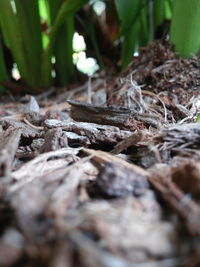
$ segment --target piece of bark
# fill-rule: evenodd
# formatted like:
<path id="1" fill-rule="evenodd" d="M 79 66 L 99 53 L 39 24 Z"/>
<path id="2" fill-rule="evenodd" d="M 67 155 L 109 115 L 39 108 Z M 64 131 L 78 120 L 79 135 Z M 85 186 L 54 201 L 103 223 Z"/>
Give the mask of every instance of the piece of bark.
<path id="1" fill-rule="evenodd" d="M 84 146 L 82 145 L 87 146 L 91 144 L 91 143 L 88 137 L 86 136 L 82 136 L 73 132 L 65 131 L 64 132 L 64 133 L 68 140 L 70 146 L 75 146 L 73 145 Z"/>
<path id="2" fill-rule="evenodd" d="M 153 114 L 143 113 L 139 113 L 134 110 L 128 108 L 113 106 L 106 107 L 104 106 L 95 106 L 90 104 L 74 101 L 68 100 L 67 102 L 72 106 L 70 112 L 70 116 L 75 120 L 79 121 L 96 123 L 100 124 L 113 125 L 118 127 L 122 129 L 129 129 L 134 130 L 140 128 L 144 128 L 144 125 L 152 126 L 158 128 L 159 128 L 164 121 L 158 116 Z"/>
<path id="3" fill-rule="evenodd" d="M 154 144 L 157 148 L 160 154 L 162 162 L 170 162 L 175 156 L 179 156 L 183 158 L 187 157 L 188 158 L 198 158 L 200 155 L 199 149 L 200 147 L 200 123 L 186 123 L 182 124 L 177 124 L 171 125 L 171 124 L 167 126 L 162 128 L 159 134 L 155 135 L 153 139 Z"/>
<path id="4" fill-rule="evenodd" d="M 52 151 L 41 154 L 36 157 L 23 165 L 23 166 L 14 172 L 12 172 L 12 178 L 15 183 L 11 185 L 10 186 L 8 190 L 10 192 L 17 190 L 22 187 L 26 184 L 31 182 L 37 178 L 45 175 L 54 169 L 58 167 L 58 164 L 56 160 L 54 165 L 54 160 L 63 158 L 67 160 L 65 162 L 61 162 L 61 166 L 59 166 L 61 169 L 61 167 L 66 166 L 67 162 L 71 162 L 69 164 L 77 160 L 77 154 L 79 153 L 80 149 L 74 148 L 63 148 L 56 151 Z"/>
<path id="5" fill-rule="evenodd" d="M 53 151 L 57 150 L 61 148 L 68 147 L 68 140 L 66 136 L 64 134 L 61 128 L 56 128 L 54 129 L 50 129 L 46 131 L 44 138 L 44 143 L 40 149 L 40 151 L 41 153 L 46 152 Z"/>
<path id="6" fill-rule="evenodd" d="M 93 156 L 91 160 L 97 164 L 99 166 L 101 166 L 102 163 L 108 163 L 112 162 L 116 164 L 120 165 L 127 168 L 127 169 L 131 170 L 139 175 L 143 176 L 147 178 L 149 175 L 149 173 L 147 171 L 140 167 L 133 164 L 131 164 L 116 156 L 112 155 L 109 153 L 98 150 L 98 151 L 91 149 L 87 149 L 83 148 L 82 151 L 86 153 L 87 155 L 91 155 Z"/>
<path id="7" fill-rule="evenodd" d="M 147 180 L 145 176 L 142 175 L 135 171 L 129 169 L 125 167 L 118 164 L 112 163 L 106 163 L 102 168 L 97 178 L 97 184 L 104 193 L 109 196 L 114 197 L 126 197 L 130 195 L 133 195 L 137 197 L 144 195 L 149 188 L 149 185 Z"/>
<path id="8" fill-rule="evenodd" d="M 9 200 L 11 206 L 15 213 L 17 223 L 21 230 L 27 235 L 28 234 L 33 237 L 31 238 L 36 238 L 36 234 L 40 231 L 41 225 L 37 220 L 38 217 L 41 216 L 44 209 L 48 203 L 48 200 L 46 195 L 45 195 L 41 186 L 41 184 L 37 184 L 32 182 L 33 183 L 24 184 L 24 186 L 20 188 L 15 192 L 8 192 L 7 197 Z"/>
<path id="9" fill-rule="evenodd" d="M 23 139 L 22 137 L 21 143 L 17 150 L 16 155 L 16 164 L 15 164 L 18 169 L 20 162 L 20 160 L 22 164 L 25 159 L 27 159 L 25 160 L 31 159 L 35 157 L 39 154 L 40 150 L 40 149 L 44 143 L 44 139 L 42 138 L 38 138 L 30 139 L 31 144 L 27 145 L 24 145 L 23 143 Z"/>
<path id="10" fill-rule="evenodd" d="M 136 149 L 132 151 L 131 152 L 127 157 L 127 159 L 135 164 L 140 166 L 146 169 L 152 166 L 156 163 L 161 163 L 164 155 L 162 153 L 162 160 L 159 151 L 156 146 L 150 145 L 152 144 L 147 141 L 149 140 L 146 140 L 146 145 L 145 146 L 143 141 L 141 146 L 141 143 L 137 145 Z"/>
<path id="11" fill-rule="evenodd" d="M 78 102 L 79 101 L 74 101 L 68 100 L 67 102 L 71 105 L 70 116 L 75 120 L 79 121 L 95 123 L 100 124 L 111 125 L 116 126 L 122 128 L 127 128 L 136 129 L 138 126 L 137 122 L 132 120 L 132 122 L 129 121 L 130 119 L 135 113 L 133 114 L 130 109 L 119 107 L 115 107 L 95 106 L 90 104 Z"/>
<path id="12" fill-rule="evenodd" d="M 5 130 L 9 128 L 11 126 L 15 128 L 17 128 L 21 129 L 21 133 L 22 137 L 26 138 L 30 138 L 41 137 L 41 131 L 38 129 L 36 129 L 24 123 L 25 122 L 10 120 L 5 120 L 1 122 L 3 129 Z"/>
<path id="13" fill-rule="evenodd" d="M 106 125 L 101 125 L 93 123 L 79 122 L 69 122 L 53 120 L 46 120 L 45 123 L 45 127 L 51 128 L 55 128 L 59 127 L 68 132 L 72 132 L 80 136 L 88 138 L 86 140 L 87 144 L 102 144 L 106 145 L 107 144 L 114 145 L 124 139 L 128 137 L 132 134 L 130 131 L 122 130 L 121 131 L 118 127 Z"/>
<path id="14" fill-rule="evenodd" d="M 164 143 L 163 148 L 164 149 L 170 148 L 168 149 L 177 148 L 183 148 L 183 149 L 187 148 L 196 149 L 200 147 L 200 123 L 184 123 L 186 124 L 176 125 L 169 125 L 168 127 L 164 127 L 161 131 L 160 135 L 155 137 L 155 141 L 159 143 L 161 142 Z M 162 147 L 162 144 L 158 146 Z"/>
<path id="15" fill-rule="evenodd" d="M 87 161 L 90 160 L 90 157 L 86 157 L 75 162 L 71 161 L 67 162 L 67 160 L 60 165 L 57 160 L 51 160 L 42 166 L 36 166 L 35 168 L 41 169 L 41 167 L 46 168 L 48 164 L 50 168 L 42 173 L 38 171 L 34 180 L 28 181 L 22 185 L 17 187 L 15 185 L 15 191 L 10 186 L 7 196 L 11 204 L 11 207 L 15 210 L 15 214 L 19 227 L 34 240 L 37 238 L 41 238 L 42 231 L 47 230 L 43 226 L 45 223 L 48 228 L 48 216 L 53 216 L 57 220 L 64 217 L 68 208 L 75 206 L 78 200 L 78 187 L 84 173 L 84 166 Z M 38 217 L 43 218 L 43 220 L 38 220 Z M 27 175 L 25 179 L 30 179 Z M 31 170 L 27 168 L 27 171 Z"/>
<path id="16" fill-rule="evenodd" d="M 11 128 L 9 129 L 1 135 L 0 140 L 0 177 L 7 177 L 9 176 L 11 172 L 12 166 L 16 151 L 17 150 L 20 139 L 21 133 L 21 129 L 15 128 Z"/>
<path id="17" fill-rule="evenodd" d="M 50 200 L 49 211 L 59 218 L 61 217 L 61 218 L 66 214 L 66 210 L 70 207 L 74 205 L 75 205 L 78 200 L 77 196 L 78 192 L 78 187 L 83 175 L 83 170 L 82 165 L 81 163 L 80 165 L 81 159 L 80 162 L 77 162 L 70 166 L 68 168 L 63 179 L 63 180 L 56 189 L 52 195 Z M 83 163 L 86 160 L 84 159 L 82 161 Z M 87 161 L 90 158 L 86 158 Z"/>
<path id="18" fill-rule="evenodd" d="M 181 190 L 176 186 L 176 184 L 166 177 L 166 170 L 164 175 L 162 175 L 162 169 L 156 171 L 158 172 L 152 171 L 152 175 L 148 176 L 148 179 L 156 190 L 160 193 L 163 199 L 177 212 L 179 216 L 185 220 L 185 225 L 186 223 L 187 228 L 192 235 L 200 236 L 200 223 L 199 225 L 200 217 L 200 208 L 198 204 L 189 197 Z"/>
<path id="19" fill-rule="evenodd" d="M 110 152 L 113 154 L 118 154 L 122 152 L 124 150 L 131 146 L 136 145 L 140 140 L 141 142 L 141 140 L 143 136 L 141 131 L 137 131 L 135 132 L 130 136 L 115 146 L 115 148 Z"/>

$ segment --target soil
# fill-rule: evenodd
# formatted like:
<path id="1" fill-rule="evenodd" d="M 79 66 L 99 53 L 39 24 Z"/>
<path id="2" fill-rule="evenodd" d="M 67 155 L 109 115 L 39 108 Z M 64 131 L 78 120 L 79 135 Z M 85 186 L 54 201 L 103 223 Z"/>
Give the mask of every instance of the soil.
<path id="1" fill-rule="evenodd" d="M 45 266 L 130 267 L 134 266 L 195 267 L 200 266 L 200 120 L 200 56 L 180 60 L 166 41 L 155 41 L 140 51 L 139 56 L 134 57 L 128 68 L 119 75 L 107 80 L 101 76 L 93 79 L 91 85 L 87 83 L 72 89 L 66 88 L 58 92 L 53 88 L 37 96 L 1 96 L 2 100 L 0 107 L 0 266 Z"/>

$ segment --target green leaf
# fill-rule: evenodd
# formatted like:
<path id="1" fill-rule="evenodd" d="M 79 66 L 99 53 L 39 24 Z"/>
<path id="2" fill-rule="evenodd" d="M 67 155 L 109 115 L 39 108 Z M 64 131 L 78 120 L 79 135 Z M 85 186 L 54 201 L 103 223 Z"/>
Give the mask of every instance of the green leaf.
<path id="1" fill-rule="evenodd" d="M 42 49 L 42 41 L 41 28 L 39 12 L 38 1 L 34 0 L 15 0 L 16 9 L 17 13 L 16 14 L 18 22 L 19 28 L 23 42 L 23 51 L 26 62 L 26 67 L 28 71 L 29 77 L 27 81 L 31 86 L 36 87 L 40 84 L 40 73 L 41 73 L 40 69 L 41 65 Z"/>
<path id="2" fill-rule="evenodd" d="M 171 41 L 175 46 L 176 51 L 178 52 L 181 57 L 189 57 L 199 52 L 200 50 L 200 5 L 199 0 L 174 0 L 173 13 L 171 28 Z"/>
<path id="3" fill-rule="evenodd" d="M 30 85 L 34 87 L 38 86 L 40 83 L 40 69 L 42 52 L 41 31 L 40 20 L 38 6 L 38 2 L 34 0 L 16 0 L 12 2 L 16 10 L 15 11 L 13 7 L 10 0 L 0 0 L 0 9 L 2 10 L 0 18 L 0 23 L 4 38 L 6 43 L 10 49 L 11 52 L 20 72 L 22 78 Z"/>
<path id="4" fill-rule="evenodd" d="M 122 64 L 121 62 L 122 68 L 124 68 L 128 65 L 131 60 L 131 59 L 133 56 L 134 51 L 138 43 L 138 35 L 140 27 L 140 21 L 138 20 L 137 22 L 132 25 L 132 27 L 130 27 L 129 31 L 124 35 L 124 39 L 122 47 Z"/>
<path id="5" fill-rule="evenodd" d="M 56 45 L 53 52 L 56 60 L 55 66 L 56 72 L 56 79 L 58 83 L 59 86 L 63 86 L 67 84 L 70 80 L 72 80 L 74 73 L 74 67 L 72 55 L 73 53 L 73 48 L 72 44 L 73 36 L 75 31 L 74 26 L 74 17 L 69 15 L 66 19 L 65 21 L 58 30 L 56 40 Z M 48 8 L 50 17 L 51 25 L 53 25 L 54 21 L 55 21 L 57 13 L 62 3 L 62 0 L 56 0 L 58 1 L 50 0 L 48 2 Z"/>
<path id="6" fill-rule="evenodd" d="M 115 2 L 116 6 L 120 21 L 121 21 L 121 35 L 125 33 L 127 31 L 129 31 L 132 26 L 136 21 L 139 18 L 141 5 L 143 1 L 139 0 L 115 0 Z"/>
<path id="7" fill-rule="evenodd" d="M 156 27 L 162 24 L 165 19 L 166 15 L 166 11 L 165 4 L 166 0 L 154 0 L 153 3 L 153 9 L 154 25 L 154 29 L 158 28 Z"/>
<path id="8" fill-rule="evenodd" d="M 120 35 L 123 39 L 122 46 L 121 64 L 123 68 L 127 66 L 131 59 L 133 55 L 135 49 L 138 42 L 138 37 L 140 26 L 140 21 L 141 9 L 144 4 L 144 1 L 140 0 L 115 0 L 116 7 L 121 24 L 120 31 Z"/>
<path id="9" fill-rule="evenodd" d="M 50 1 L 46 0 L 38 0 L 39 2 L 38 1 L 40 15 L 42 19 L 48 21 L 48 23 L 50 22 L 49 19 L 50 18 L 48 10 L 48 2 Z M 53 2 L 58 2 L 56 1 L 55 1 Z"/>
<path id="10" fill-rule="evenodd" d="M 3 33 L 4 39 L 9 47 L 12 53 L 14 59 L 18 66 L 21 75 L 24 79 L 28 81 L 29 77 L 29 75 L 25 59 L 23 41 L 22 37 L 20 33 L 20 30 L 16 15 L 14 13 L 11 4 L 12 3 L 8 0 L 0 0 L 0 10 L 2 10 L 0 18 L 0 25 Z"/>
<path id="11" fill-rule="evenodd" d="M 52 57 L 55 44 L 57 36 L 58 31 L 61 26 L 66 20 L 66 18 L 70 16 L 74 16 L 75 12 L 77 12 L 83 5 L 89 1 L 90 0 L 79 0 L 75 1 L 73 0 L 63 1 L 59 9 L 54 22 L 50 30 L 49 35 L 49 43 L 43 55 L 42 66 L 42 72 L 43 84 L 47 86 L 51 83 L 51 57 Z"/>
<path id="12" fill-rule="evenodd" d="M 60 86 L 62 86 L 66 85 L 69 81 L 73 79 L 74 75 L 74 67 L 72 55 L 73 55 L 73 38 L 75 30 L 74 29 L 74 17 L 72 16 L 68 16 L 65 23 L 60 27 L 57 38 L 56 45 L 55 54 L 56 62 L 55 66 L 57 75 L 57 82 L 58 80 Z"/>
<path id="13" fill-rule="evenodd" d="M 165 7 L 166 19 L 171 19 L 172 17 L 173 4 L 173 0 L 166 0 L 165 3 Z"/>
<path id="14" fill-rule="evenodd" d="M 5 63 L 4 54 L 3 56 L 3 51 L 2 42 L 0 38 L 0 84 L 3 81 L 8 81 L 9 79 L 9 78 L 6 67 Z M 4 87 L 0 85 L 0 91 L 4 91 L 5 89 Z"/>
<path id="15" fill-rule="evenodd" d="M 142 7 L 140 17 L 140 23 L 139 40 L 139 46 L 143 46 L 147 45 L 147 44 L 149 40 L 149 35 L 148 18 L 148 9 L 146 5 Z"/>

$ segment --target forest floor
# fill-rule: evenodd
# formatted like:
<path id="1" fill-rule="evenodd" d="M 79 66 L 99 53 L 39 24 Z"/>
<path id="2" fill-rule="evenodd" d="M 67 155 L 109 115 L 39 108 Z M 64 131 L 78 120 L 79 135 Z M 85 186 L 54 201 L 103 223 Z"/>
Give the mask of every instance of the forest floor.
<path id="1" fill-rule="evenodd" d="M 167 43 L 157 41 L 144 48 L 123 73 L 109 80 L 99 77 L 79 87 L 57 93 L 53 88 L 35 97 L 28 95 L 17 100 L 1 97 L 3 102 L 0 106 L 0 261 L 0 266 L 17 266 L 24 267 L 43 266 L 60 267 L 64 266 L 107 267 L 200 267 L 200 124 L 200 58 L 178 59 Z"/>

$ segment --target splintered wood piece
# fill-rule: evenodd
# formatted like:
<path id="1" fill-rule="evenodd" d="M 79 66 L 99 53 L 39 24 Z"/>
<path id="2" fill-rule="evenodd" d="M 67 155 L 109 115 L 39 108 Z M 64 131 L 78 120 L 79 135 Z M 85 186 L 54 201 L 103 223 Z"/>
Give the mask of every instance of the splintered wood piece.
<path id="1" fill-rule="evenodd" d="M 78 200 L 79 190 L 79 185 L 82 179 L 84 179 L 85 166 L 91 157 L 89 156 L 82 159 L 77 158 L 76 161 L 71 161 L 66 158 L 59 159 L 52 158 L 45 162 L 38 162 L 38 165 L 34 164 L 35 174 L 34 180 L 29 179 L 34 175 L 28 177 L 29 173 L 28 172 L 33 173 L 33 168 L 31 171 L 30 164 L 26 166 L 26 171 L 23 165 L 20 169 L 24 169 L 23 172 L 19 170 L 18 175 L 21 175 L 20 180 L 13 185 L 9 186 L 7 192 L 6 196 L 9 200 L 11 207 L 15 210 L 15 214 L 19 227 L 34 240 L 42 224 L 48 226 L 48 217 L 53 215 L 54 221 L 54 227 L 58 226 L 63 220 L 63 218 L 71 207 L 73 207 Z M 45 220 L 38 221 L 38 216 L 45 216 Z M 50 156 L 51 153 L 46 153 L 45 157 Z M 27 172 L 27 176 L 22 176 L 24 172 Z M 43 167 L 39 164 L 43 163 Z M 70 152 L 69 148 L 67 152 Z M 68 155 L 69 158 L 72 155 Z M 52 151 L 51 155 L 53 155 Z"/>
<path id="2" fill-rule="evenodd" d="M 121 130 L 117 127 L 115 126 L 103 125 L 93 123 L 79 122 L 71 121 L 73 122 L 68 122 L 56 120 L 45 120 L 45 126 L 51 129 L 52 128 L 62 128 L 63 131 L 67 131 L 69 133 L 66 135 L 70 137 L 69 132 L 76 134 L 77 136 L 75 136 L 71 135 L 71 138 L 78 139 L 78 137 L 84 137 L 86 138 L 85 142 L 87 143 L 85 144 L 109 144 L 114 145 L 119 142 L 130 136 L 132 133 L 129 131 L 125 130 Z"/>
<path id="3" fill-rule="evenodd" d="M 149 175 L 149 173 L 145 170 L 140 167 L 133 164 L 131 164 L 116 156 L 109 154 L 109 153 L 98 150 L 88 149 L 83 148 L 82 151 L 89 155 L 92 155 L 92 161 L 94 161 L 98 164 L 105 163 L 114 163 L 119 164 L 124 167 L 125 167 L 130 170 L 132 170 L 139 175 L 146 177 L 150 176 Z"/>
<path id="4" fill-rule="evenodd" d="M 68 102 L 71 106 L 70 114 L 73 119 L 79 121 L 91 122 L 101 124 L 105 124 L 117 126 L 123 129 L 129 129 L 134 130 L 140 128 L 144 128 L 144 125 L 150 126 L 150 125 L 156 128 L 160 128 L 161 124 L 165 121 L 156 114 L 142 113 L 138 113 L 136 110 L 122 107 L 112 106 L 107 107 L 103 106 L 97 106 L 90 104 L 77 101 L 68 100 Z"/>
<path id="5" fill-rule="evenodd" d="M 17 128 L 11 128 L 13 129 L 9 129 L 3 133 L 0 137 L 0 177 L 7 177 L 10 175 L 12 168 L 13 161 L 17 150 L 20 139 L 21 133 L 21 129 Z"/>
<path id="6" fill-rule="evenodd" d="M 74 120 L 88 122 L 102 124 L 108 125 L 112 125 L 124 128 L 132 128 L 136 129 L 137 125 L 137 123 L 135 122 L 131 124 L 129 120 L 135 113 L 129 109 L 120 107 L 115 107 L 95 106 L 91 104 L 83 103 L 77 101 L 73 101 L 69 100 L 67 101 L 71 106 L 70 115 Z"/>
<path id="7" fill-rule="evenodd" d="M 20 121 L 10 120 L 5 120 L 2 122 L 2 126 L 4 130 L 7 130 L 9 127 L 21 129 L 21 133 L 22 137 L 28 138 L 31 137 L 31 138 L 40 137 L 40 132 L 42 132 L 38 129 L 36 129 L 25 123 Z"/>
<path id="8" fill-rule="evenodd" d="M 177 212 L 180 217 L 184 219 L 187 227 L 189 231 L 192 235 L 200 236 L 200 208 L 198 204 L 189 197 L 181 190 L 170 180 L 160 174 L 160 172 L 158 173 L 153 172 L 151 176 L 147 177 L 153 186 L 161 195 L 164 200 Z"/>
<path id="9" fill-rule="evenodd" d="M 47 152 L 40 155 L 36 157 L 30 161 L 26 163 L 20 168 L 14 172 L 12 172 L 12 177 L 15 182 L 14 184 L 10 186 L 8 190 L 9 192 L 13 192 L 18 189 L 31 182 L 37 178 L 46 175 L 47 172 L 52 171 L 52 169 L 56 169 L 58 167 L 62 168 L 67 162 L 71 163 L 77 160 L 77 155 L 80 150 L 81 149 L 73 148 L 63 148 L 56 151 Z M 61 163 L 60 167 L 56 161 L 55 160 L 55 165 L 54 167 L 54 162 L 55 158 L 64 158 L 68 161 L 66 162 Z"/>
<path id="10" fill-rule="evenodd" d="M 77 194 L 78 194 L 77 190 L 81 180 L 83 178 L 84 168 L 83 166 L 85 165 L 87 161 L 89 161 L 91 157 L 90 156 L 79 160 L 66 168 L 65 167 L 65 172 L 63 176 L 63 180 L 53 193 L 50 200 L 50 204 L 48 209 L 55 215 L 62 218 L 65 214 L 66 213 L 66 209 L 71 205 L 73 206 L 75 200 L 76 201 Z"/>

